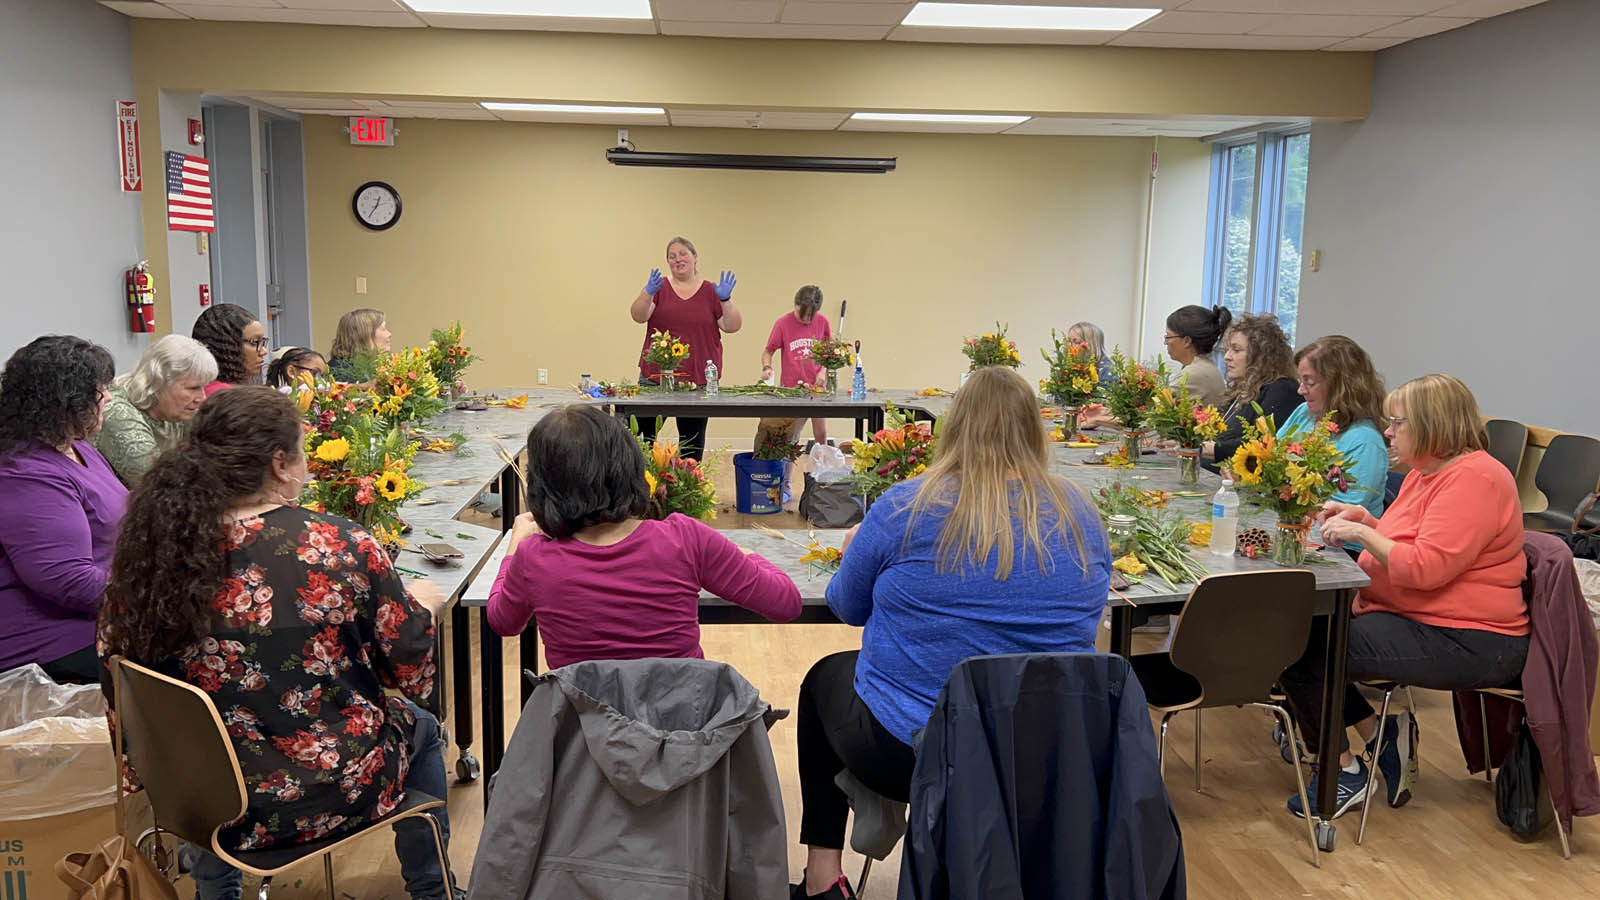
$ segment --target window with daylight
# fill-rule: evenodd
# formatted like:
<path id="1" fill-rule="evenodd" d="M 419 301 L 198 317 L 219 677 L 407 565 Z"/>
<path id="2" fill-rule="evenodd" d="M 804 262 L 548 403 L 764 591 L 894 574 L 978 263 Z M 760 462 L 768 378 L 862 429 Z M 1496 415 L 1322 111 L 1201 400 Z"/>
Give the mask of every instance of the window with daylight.
<path id="1" fill-rule="evenodd" d="M 1309 133 L 1305 132 L 1266 132 L 1217 145 L 1213 150 L 1212 179 L 1208 216 L 1205 279 L 1202 292 L 1206 306 L 1225 305 L 1235 314 L 1272 312 L 1277 315 L 1292 344 L 1295 340 L 1301 267 L 1302 238 L 1310 143 Z"/>

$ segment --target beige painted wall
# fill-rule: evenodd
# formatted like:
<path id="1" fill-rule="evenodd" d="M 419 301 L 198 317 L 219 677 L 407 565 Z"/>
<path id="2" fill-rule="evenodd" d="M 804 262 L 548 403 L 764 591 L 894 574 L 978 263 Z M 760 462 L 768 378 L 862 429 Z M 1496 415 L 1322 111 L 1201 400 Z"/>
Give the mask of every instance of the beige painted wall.
<path id="1" fill-rule="evenodd" d="M 1032 379 L 1044 373 L 1038 350 L 1051 329 L 1085 318 L 1103 323 L 1110 340 L 1128 343 L 1135 333 L 1141 272 L 1151 139 L 767 132 L 633 129 L 633 140 L 645 147 L 706 151 L 899 156 L 899 168 L 888 176 L 615 168 L 603 159 L 613 128 L 407 119 L 393 148 L 352 148 L 338 119 L 319 117 L 305 121 L 314 331 L 325 346 L 342 311 L 366 304 L 386 309 L 397 342 L 423 342 L 429 328 L 459 317 L 482 360 L 471 373 L 476 384 L 532 384 L 538 367 L 549 368 L 553 384 L 575 381 L 582 370 L 607 380 L 633 375 L 644 328 L 630 321 L 626 308 L 674 234 L 686 234 L 700 247 L 702 276 L 734 268 L 746 328 L 725 338 L 725 384 L 755 381 L 767 331 L 803 283 L 820 284 L 832 319 L 842 298 L 851 300 L 847 334 L 861 339 L 872 383 L 895 387 L 954 386 L 964 366 L 960 338 L 1009 321 Z M 1187 301 L 1199 282 L 1205 196 L 1205 146 L 1165 140 L 1151 280 L 1156 311 Z M 402 220 L 388 232 L 368 232 L 351 217 L 350 196 L 358 185 L 373 178 L 391 182 L 402 196 Z M 357 276 L 368 278 L 368 295 L 353 293 Z"/>

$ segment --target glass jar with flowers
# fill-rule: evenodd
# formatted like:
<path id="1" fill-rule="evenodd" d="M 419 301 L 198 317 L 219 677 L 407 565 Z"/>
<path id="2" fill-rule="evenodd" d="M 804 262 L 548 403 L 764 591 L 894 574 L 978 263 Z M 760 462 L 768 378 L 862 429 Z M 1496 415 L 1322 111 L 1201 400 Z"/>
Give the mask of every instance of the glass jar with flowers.
<path id="1" fill-rule="evenodd" d="M 1241 493 L 1253 496 L 1258 506 L 1275 511 L 1278 521 L 1272 545 L 1272 559 L 1281 565 L 1296 566 L 1304 564 L 1312 516 L 1336 493 L 1357 487 L 1342 470 L 1343 458 L 1332 440 L 1338 426 L 1326 415 L 1309 430 L 1296 427 L 1279 437 L 1273 417 L 1263 415 L 1257 404 L 1257 420 L 1243 424 L 1243 442 L 1229 463 Z"/>
<path id="2" fill-rule="evenodd" d="M 1200 447 L 1204 441 L 1213 440 L 1225 430 L 1224 418 L 1217 408 L 1200 404 L 1187 388 L 1187 376 L 1182 376 L 1177 385 L 1160 388 L 1153 395 L 1148 420 L 1149 425 L 1164 438 L 1178 443 L 1179 484 L 1197 485 Z"/>
<path id="3" fill-rule="evenodd" d="M 1049 377 L 1039 381 L 1041 393 L 1052 402 L 1062 408 L 1062 431 L 1065 441 L 1079 440 L 1079 418 L 1082 408 L 1092 400 L 1099 386 L 1098 362 L 1087 343 L 1060 335 L 1052 328 L 1053 351 L 1040 350 L 1049 367 Z"/>
<path id="4" fill-rule="evenodd" d="M 1157 389 L 1165 385 L 1169 375 L 1164 361 L 1158 361 L 1154 367 L 1143 365 L 1135 358 L 1123 354 L 1118 347 L 1112 352 L 1112 376 L 1099 386 L 1099 394 L 1112 416 L 1119 421 L 1123 430 L 1123 450 L 1129 461 L 1138 461 L 1141 452 L 1140 445 L 1148 419 L 1151 400 Z"/>
<path id="5" fill-rule="evenodd" d="M 805 351 L 811 360 L 825 371 L 825 392 L 831 396 L 837 396 L 840 392 L 838 376 L 839 369 L 850 369 L 854 364 L 853 344 L 841 337 L 833 337 L 827 339 L 813 342 Z"/>
<path id="6" fill-rule="evenodd" d="M 1021 366 L 1021 358 L 1015 342 L 1007 338 L 1008 326 L 998 323 L 996 332 L 986 333 L 978 337 L 965 337 L 962 352 L 969 360 L 969 372 L 984 366 L 999 365 L 1015 368 Z"/>
<path id="7" fill-rule="evenodd" d="M 665 393 L 676 390 L 676 374 L 679 367 L 688 357 L 690 352 L 690 345 L 664 330 L 657 330 L 652 333 L 645 357 L 646 362 L 656 365 L 658 369 L 660 390 Z"/>

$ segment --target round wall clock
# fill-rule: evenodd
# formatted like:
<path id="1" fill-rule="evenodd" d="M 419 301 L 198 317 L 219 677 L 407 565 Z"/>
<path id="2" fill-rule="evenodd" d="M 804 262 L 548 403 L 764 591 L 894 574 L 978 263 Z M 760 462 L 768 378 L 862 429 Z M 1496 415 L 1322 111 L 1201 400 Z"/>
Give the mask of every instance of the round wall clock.
<path id="1" fill-rule="evenodd" d="M 352 210 L 358 221 L 370 230 L 381 231 L 392 227 L 400 217 L 402 209 L 400 197 L 394 187 L 383 181 L 369 181 L 356 189 L 352 199 Z"/>

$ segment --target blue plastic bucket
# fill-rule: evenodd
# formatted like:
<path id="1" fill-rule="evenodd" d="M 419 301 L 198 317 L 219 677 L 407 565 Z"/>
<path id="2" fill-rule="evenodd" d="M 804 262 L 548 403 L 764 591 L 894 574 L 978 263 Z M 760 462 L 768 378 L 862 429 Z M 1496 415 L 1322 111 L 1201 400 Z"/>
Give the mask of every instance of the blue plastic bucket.
<path id="1" fill-rule="evenodd" d="M 782 494 L 785 464 L 783 460 L 766 460 L 756 459 L 753 453 L 737 453 L 734 458 L 736 507 L 739 513 L 758 515 L 775 514 L 782 511 Z"/>

